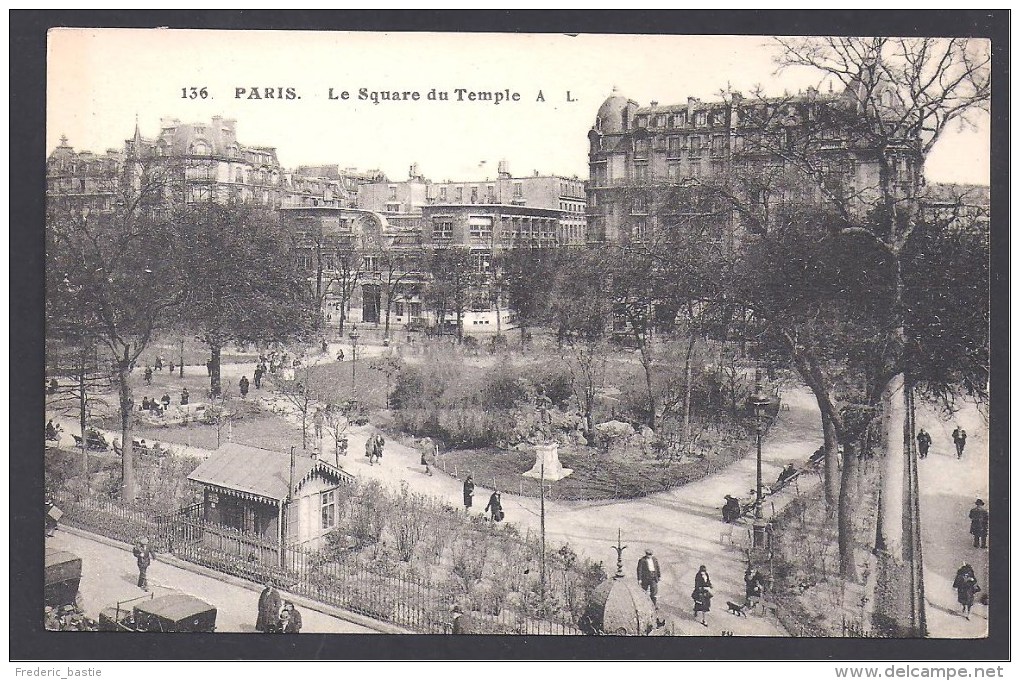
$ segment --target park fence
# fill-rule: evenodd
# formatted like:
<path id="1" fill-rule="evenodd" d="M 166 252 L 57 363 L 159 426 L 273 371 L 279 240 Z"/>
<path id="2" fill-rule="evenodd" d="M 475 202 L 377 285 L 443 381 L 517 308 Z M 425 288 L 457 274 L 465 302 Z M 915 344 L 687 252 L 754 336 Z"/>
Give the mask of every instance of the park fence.
<path id="1" fill-rule="evenodd" d="M 340 559 L 326 558 L 318 551 L 299 545 L 284 545 L 282 559 L 279 545 L 260 536 L 205 521 L 201 516 L 201 503 L 159 516 L 124 507 L 111 500 L 93 497 L 64 490 L 56 494 L 55 501 L 64 513 L 61 522 L 97 534 L 130 543 L 146 535 L 157 552 L 166 552 L 186 561 L 253 582 L 262 583 L 267 579 L 288 592 L 420 633 L 450 633 L 452 620 L 452 608 L 457 596 L 446 589 L 419 577 L 373 570 L 353 554 Z M 522 613 L 504 608 L 495 609 L 488 603 L 472 603 L 465 611 L 465 620 L 472 634 L 576 635 L 581 633 L 572 622 L 561 618 Z"/>

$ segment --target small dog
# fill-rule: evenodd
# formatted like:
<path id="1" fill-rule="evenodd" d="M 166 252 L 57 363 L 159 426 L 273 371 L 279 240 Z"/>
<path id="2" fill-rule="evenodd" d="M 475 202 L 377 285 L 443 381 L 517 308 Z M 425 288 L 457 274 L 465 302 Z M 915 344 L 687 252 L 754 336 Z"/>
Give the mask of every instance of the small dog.
<path id="1" fill-rule="evenodd" d="M 733 602 L 727 601 L 727 611 L 737 616 L 747 617 L 746 610 L 748 604 L 738 604 Z"/>

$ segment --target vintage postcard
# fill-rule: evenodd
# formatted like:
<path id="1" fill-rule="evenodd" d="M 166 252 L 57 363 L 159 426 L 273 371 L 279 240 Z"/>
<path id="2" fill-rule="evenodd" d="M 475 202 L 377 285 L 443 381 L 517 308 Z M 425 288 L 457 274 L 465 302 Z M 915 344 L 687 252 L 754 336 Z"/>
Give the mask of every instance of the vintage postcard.
<path id="1" fill-rule="evenodd" d="M 873 37 L 52 28 L 47 36 L 45 226 L 45 525 L 30 540 L 46 547 L 42 627 L 48 632 L 187 632 L 293 636 L 371 634 L 527 637 L 649 637 L 678 657 L 677 638 L 984 639 L 990 635 L 996 523 L 1008 511 L 989 483 L 996 454 L 990 443 L 991 40 L 981 37 Z"/>

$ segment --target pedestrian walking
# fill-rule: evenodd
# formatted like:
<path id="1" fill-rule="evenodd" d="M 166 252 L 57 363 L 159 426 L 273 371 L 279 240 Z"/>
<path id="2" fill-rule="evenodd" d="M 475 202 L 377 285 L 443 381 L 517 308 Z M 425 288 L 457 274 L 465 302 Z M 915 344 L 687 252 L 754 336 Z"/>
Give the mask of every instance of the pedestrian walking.
<path id="1" fill-rule="evenodd" d="M 190 397 L 188 389 L 184 387 L 181 392 L 180 404 L 183 406 L 188 406 Z"/>
<path id="2" fill-rule="evenodd" d="M 471 475 L 468 475 L 463 484 L 463 498 L 465 509 L 469 511 L 471 510 L 475 486 Z"/>
<path id="3" fill-rule="evenodd" d="M 961 428 L 957 425 L 952 434 L 953 439 L 956 449 L 958 459 L 962 458 L 967 438 L 967 434 L 965 430 Z"/>
<path id="4" fill-rule="evenodd" d="M 256 367 L 253 375 L 255 388 L 257 389 L 261 389 L 262 380 L 265 370 L 261 364 Z"/>
<path id="5" fill-rule="evenodd" d="M 712 590 L 713 586 L 708 572 L 706 566 L 701 565 L 698 572 L 695 577 L 695 584 L 691 595 L 694 603 L 694 614 L 696 621 L 699 611 L 701 614 L 701 623 L 707 627 L 706 617 L 711 608 Z"/>
<path id="6" fill-rule="evenodd" d="M 365 455 L 369 460 L 369 465 L 374 465 L 375 439 L 375 435 L 373 434 L 368 436 L 366 440 L 365 447 Z"/>
<path id="7" fill-rule="evenodd" d="M 657 606 L 658 583 L 661 577 L 661 572 L 659 564 L 651 549 L 645 549 L 645 556 L 638 560 L 637 569 L 637 578 L 642 588 L 649 596 L 653 604 Z"/>
<path id="8" fill-rule="evenodd" d="M 271 578 L 265 577 L 264 588 L 260 595 L 258 603 L 258 614 L 255 627 L 257 631 L 264 633 L 274 633 L 277 629 L 279 621 L 279 614 L 281 610 L 281 598 L 279 592 L 272 583 Z"/>
<path id="9" fill-rule="evenodd" d="M 484 511 L 491 511 L 491 520 L 494 522 L 501 522 L 504 518 L 504 514 L 501 503 L 501 493 L 497 490 L 492 493 L 492 494 Z"/>
<path id="10" fill-rule="evenodd" d="M 153 372 L 151 367 L 146 366 L 144 370 L 144 380 L 146 385 L 152 385 Z"/>
<path id="11" fill-rule="evenodd" d="M 282 612 L 288 614 L 285 623 L 282 629 L 283 633 L 294 634 L 300 633 L 302 626 L 302 616 L 300 612 L 291 601 L 285 601 Z"/>
<path id="12" fill-rule="evenodd" d="M 139 541 L 133 548 L 133 555 L 135 556 L 139 574 L 137 582 L 137 586 L 145 591 L 149 591 L 147 580 L 147 570 L 151 563 L 155 557 L 155 553 L 149 546 L 147 537 L 141 537 Z"/>
<path id="13" fill-rule="evenodd" d="M 374 450 L 375 460 L 381 463 L 385 443 L 385 439 L 383 435 L 379 433 L 375 434 Z"/>
<path id="14" fill-rule="evenodd" d="M 923 459 L 927 457 L 932 441 L 931 436 L 922 427 L 916 437 L 918 447 L 919 457 Z"/>
<path id="15" fill-rule="evenodd" d="M 421 440 L 420 446 L 421 452 L 421 463 L 424 467 L 424 473 L 429 476 L 433 476 L 430 467 L 429 457 L 435 458 L 436 454 L 436 447 L 430 437 L 426 437 Z"/>
<path id="16" fill-rule="evenodd" d="M 175 366 L 172 360 L 169 363 L 169 368 L 168 366 L 169 374 L 172 376 L 174 372 Z"/>
<path id="17" fill-rule="evenodd" d="M 323 338 L 321 341 L 321 352 L 324 354 L 328 354 L 329 349 L 327 341 Z"/>
<path id="18" fill-rule="evenodd" d="M 47 390 L 47 394 L 52 396 L 56 394 L 59 388 L 59 384 L 56 378 L 51 378 L 49 382 Z"/>
<path id="19" fill-rule="evenodd" d="M 982 499 L 976 499 L 974 508 L 969 511 L 970 525 L 970 532 L 973 536 L 973 546 L 976 548 L 987 548 L 987 541 L 989 521 L 989 514 Z"/>
<path id="20" fill-rule="evenodd" d="M 953 588 L 957 589 L 958 597 L 958 601 L 962 607 L 962 614 L 969 620 L 970 613 L 974 602 L 974 597 L 976 593 L 981 591 L 973 569 L 966 561 L 958 570 L 953 583 Z"/>
<path id="21" fill-rule="evenodd" d="M 316 408 L 313 417 L 314 432 L 317 439 L 321 439 L 322 437 L 323 429 L 325 418 L 322 408 Z"/>
<path id="22" fill-rule="evenodd" d="M 249 390 L 249 382 L 246 376 L 242 376 L 239 382 L 239 388 L 242 399 L 246 398 Z"/>
<path id="23" fill-rule="evenodd" d="M 161 356 L 157 356 L 154 363 L 154 369 L 157 371 L 163 371 L 163 362 Z"/>

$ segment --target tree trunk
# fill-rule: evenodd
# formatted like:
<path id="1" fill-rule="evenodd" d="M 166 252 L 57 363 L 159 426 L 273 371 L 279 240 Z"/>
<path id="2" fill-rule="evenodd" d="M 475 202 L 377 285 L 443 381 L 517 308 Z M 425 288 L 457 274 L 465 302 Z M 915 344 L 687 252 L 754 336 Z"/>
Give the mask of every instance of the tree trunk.
<path id="1" fill-rule="evenodd" d="M 843 458 L 842 480 L 839 488 L 837 525 L 838 531 L 838 542 L 841 577 L 848 581 L 854 582 L 858 579 L 855 556 L 855 543 L 853 524 L 854 518 L 857 511 L 858 491 L 857 476 L 859 443 L 846 443 Z"/>
<path id="2" fill-rule="evenodd" d="M 210 343 L 210 389 L 212 397 L 219 397 L 222 391 L 221 374 L 221 346 L 217 343 Z"/>
<path id="3" fill-rule="evenodd" d="M 117 373 L 119 385 L 120 414 L 121 420 L 122 474 L 122 490 L 121 499 L 126 502 L 133 502 L 137 497 L 137 487 L 135 479 L 133 462 L 132 425 L 131 421 L 133 406 L 132 391 L 130 383 L 131 362 L 129 355 L 129 349 L 125 347 L 123 356 L 117 359 Z"/>
<path id="4" fill-rule="evenodd" d="M 836 425 L 827 411 L 822 411 L 822 424 L 825 450 L 824 465 L 825 494 L 826 502 L 830 509 L 837 505 L 840 496 L 841 484 L 839 476 L 839 454 L 838 450 L 839 444 Z"/>
<path id="5" fill-rule="evenodd" d="M 317 332 L 322 328 L 324 314 L 323 277 L 323 264 L 321 248 L 321 243 L 317 241 L 316 244 L 316 295 L 317 313 L 314 327 Z"/>
<path id="6" fill-rule="evenodd" d="M 179 377 L 182 378 L 184 377 L 184 339 L 182 338 L 180 342 L 179 368 Z"/>
<path id="7" fill-rule="evenodd" d="M 387 293 L 386 307 L 385 311 L 384 324 L 384 337 L 389 337 L 390 321 L 391 315 L 392 301 L 391 296 Z"/>
<path id="8" fill-rule="evenodd" d="M 651 429 L 655 430 L 657 424 L 656 413 L 656 403 L 652 377 L 652 365 L 651 358 L 647 356 L 644 349 L 642 349 L 642 365 L 644 369 L 648 402 L 649 413 L 648 418 L 648 424 Z"/>
<path id="9" fill-rule="evenodd" d="M 881 483 L 882 487 L 877 540 L 878 548 L 885 551 L 896 563 L 904 559 L 903 546 L 905 495 L 906 454 L 904 444 L 904 434 L 909 425 L 903 374 L 898 374 L 890 380 L 881 394 L 883 447 L 884 455 Z"/>
<path id="10" fill-rule="evenodd" d="M 685 447 L 690 447 L 692 436 L 692 425 L 691 420 L 692 410 L 692 406 L 691 402 L 693 389 L 692 383 L 693 377 L 693 369 L 692 365 L 693 351 L 695 343 L 695 336 L 691 334 L 685 355 L 684 374 L 684 396 L 681 429 L 681 433 L 682 441 Z"/>
<path id="11" fill-rule="evenodd" d="M 79 376 L 79 422 L 82 435 L 82 465 L 86 491 L 90 485 L 89 477 L 89 458 L 85 435 L 87 427 L 87 405 L 86 382 L 86 349 L 83 343 Z"/>
<path id="12" fill-rule="evenodd" d="M 463 341 L 463 326 L 462 321 L 463 307 L 459 304 L 456 310 L 457 333 L 456 331 L 457 342 L 460 343 Z"/>

